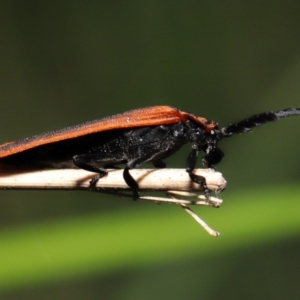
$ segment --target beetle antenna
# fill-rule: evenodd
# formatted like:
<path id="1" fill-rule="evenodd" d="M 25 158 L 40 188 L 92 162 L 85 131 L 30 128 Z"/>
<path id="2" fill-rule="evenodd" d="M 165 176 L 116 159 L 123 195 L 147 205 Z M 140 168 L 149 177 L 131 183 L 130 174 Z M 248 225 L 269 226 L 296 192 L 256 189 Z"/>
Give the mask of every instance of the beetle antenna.
<path id="1" fill-rule="evenodd" d="M 232 124 L 227 127 L 222 128 L 221 131 L 223 135 L 223 137 L 229 137 L 234 134 L 246 133 L 247 132 L 251 131 L 251 129 L 262 125 L 268 122 L 275 121 L 282 118 L 293 116 L 300 116 L 300 108 L 289 108 L 287 109 L 281 110 L 274 112 L 267 112 L 255 115 L 249 118 L 243 120 L 239 122 Z"/>

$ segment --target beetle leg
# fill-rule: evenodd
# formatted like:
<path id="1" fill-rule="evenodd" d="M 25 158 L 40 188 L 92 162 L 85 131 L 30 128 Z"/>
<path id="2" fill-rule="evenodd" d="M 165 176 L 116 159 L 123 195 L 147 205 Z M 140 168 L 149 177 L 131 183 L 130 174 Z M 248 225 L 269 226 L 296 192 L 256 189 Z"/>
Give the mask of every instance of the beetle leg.
<path id="1" fill-rule="evenodd" d="M 138 183 L 136 181 L 131 175 L 129 171 L 131 169 L 135 168 L 141 164 L 145 162 L 149 159 L 148 155 L 147 157 L 141 157 L 137 159 L 132 160 L 127 163 L 125 168 L 124 169 L 123 173 L 123 177 L 126 183 L 133 191 L 133 200 L 137 200 L 139 197 L 138 189 L 139 189 Z"/>
<path id="2" fill-rule="evenodd" d="M 96 167 L 90 164 L 90 163 L 92 160 L 92 158 L 88 155 L 75 155 L 73 158 L 73 162 L 78 168 L 86 170 L 92 172 L 97 173 L 97 175 L 93 177 L 90 181 L 89 190 L 93 189 L 98 180 L 108 174 L 107 170 L 103 168 Z"/>
<path id="3" fill-rule="evenodd" d="M 206 180 L 205 177 L 199 175 L 195 175 L 193 172 L 193 171 L 195 168 L 197 160 L 198 152 L 198 150 L 193 148 L 188 157 L 186 165 L 186 170 L 188 173 L 192 181 L 195 183 L 202 185 L 204 192 L 205 197 L 208 199 L 210 198 L 210 192 L 207 186 Z"/>
<path id="4" fill-rule="evenodd" d="M 199 175 L 195 175 L 192 171 L 186 171 L 188 172 L 191 179 L 194 183 L 200 184 L 203 188 L 205 197 L 209 200 L 210 198 L 210 192 L 207 186 L 206 179 L 205 177 Z"/>
<path id="5" fill-rule="evenodd" d="M 209 152 L 210 153 L 202 158 L 202 163 L 205 167 L 215 169 L 214 165 L 218 164 L 223 158 L 224 157 L 224 153 L 218 148 L 215 148 L 213 151 Z"/>
<path id="6" fill-rule="evenodd" d="M 131 169 L 133 169 L 144 163 L 151 161 L 156 168 L 163 168 L 166 166 L 164 162 L 160 160 L 155 160 L 155 155 L 160 154 L 155 151 L 151 153 L 147 153 L 147 155 L 133 159 L 127 163 L 125 169 L 124 167 L 123 177 L 128 186 L 133 190 L 133 199 L 135 200 L 139 198 L 138 189 L 139 188 L 138 184 L 135 180 L 131 175 L 129 171 Z"/>
<path id="7" fill-rule="evenodd" d="M 126 183 L 133 191 L 133 200 L 137 200 L 139 197 L 138 188 L 139 188 L 138 184 L 135 180 L 131 175 L 129 171 L 129 168 L 126 166 L 124 169 L 123 173 L 123 177 Z"/>

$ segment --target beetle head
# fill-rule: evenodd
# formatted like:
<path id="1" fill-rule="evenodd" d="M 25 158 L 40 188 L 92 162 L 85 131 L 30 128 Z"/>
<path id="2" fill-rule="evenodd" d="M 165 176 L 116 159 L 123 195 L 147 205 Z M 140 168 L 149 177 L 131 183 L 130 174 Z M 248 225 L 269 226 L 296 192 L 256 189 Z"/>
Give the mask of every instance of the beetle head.
<path id="1" fill-rule="evenodd" d="M 203 126 L 199 126 L 199 124 L 197 124 L 193 123 L 189 124 L 190 129 L 189 134 L 189 138 L 192 145 L 192 149 L 201 150 L 203 150 L 208 154 L 216 149 L 218 141 L 222 139 L 223 135 L 219 128 L 217 123 L 213 121 L 207 121 L 207 123 Z"/>

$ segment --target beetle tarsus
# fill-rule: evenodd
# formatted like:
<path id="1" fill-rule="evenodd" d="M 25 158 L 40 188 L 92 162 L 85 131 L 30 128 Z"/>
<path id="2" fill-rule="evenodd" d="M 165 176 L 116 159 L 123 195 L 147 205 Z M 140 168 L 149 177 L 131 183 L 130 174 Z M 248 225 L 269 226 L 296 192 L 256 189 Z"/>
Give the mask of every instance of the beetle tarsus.
<path id="1" fill-rule="evenodd" d="M 85 170 L 88 171 L 98 173 L 90 180 L 89 185 L 89 190 L 91 190 L 95 189 L 97 181 L 108 174 L 107 170 L 103 168 L 99 168 L 94 166 L 90 164 L 93 156 L 89 155 L 76 155 L 74 156 L 73 157 L 73 162 L 77 167 Z"/>
<path id="2" fill-rule="evenodd" d="M 96 184 L 100 178 L 104 177 L 103 176 L 102 174 L 98 174 L 92 178 L 89 183 L 89 190 L 93 190 L 96 186 Z"/>
<path id="3" fill-rule="evenodd" d="M 210 192 L 207 186 L 206 180 L 205 177 L 198 175 L 195 174 L 190 171 L 186 171 L 188 172 L 190 177 L 193 182 L 198 184 L 201 185 L 204 191 L 204 194 L 207 200 L 211 199 L 210 198 Z"/>

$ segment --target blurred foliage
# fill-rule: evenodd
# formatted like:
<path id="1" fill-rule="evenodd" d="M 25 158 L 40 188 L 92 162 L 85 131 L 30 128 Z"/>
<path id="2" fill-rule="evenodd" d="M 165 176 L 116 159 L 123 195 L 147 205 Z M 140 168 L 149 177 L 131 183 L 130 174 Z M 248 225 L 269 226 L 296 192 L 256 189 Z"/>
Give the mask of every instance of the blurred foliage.
<path id="1" fill-rule="evenodd" d="M 207 290 L 212 283 L 215 293 L 220 297 L 233 292 L 224 290 L 224 281 L 229 280 L 219 274 L 220 270 L 216 264 L 211 270 L 202 267 L 201 265 L 213 260 L 231 260 L 234 253 L 242 265 L 248 262 L 241 259 L 249 251 L 254 251 L 261 255 L 258 250 L 270 246 L 269 261 L 257 261 L 257 268 L 252 267 L 253 274 L 246 268 L 243 273 L 252 281 L 254 274 L 263 280 L 256 284 L 258 289 L 262 289 L 268 281 L 268 272 L 264 271 L 260 276 L 260 269 L 279 262 L 272 260 L 275 245 L 284 241 L 290 243 L 299 233 L 299 212 L 300 206 L 297 195 L 297 184 L 253 191 L 245 191 L 231 195 L 232 202 L 225 203 L 221 209 L 205 208 L 196 210 L 222 230 L 221 237 L 212 238 L 194 223 L 174 205 L 150 205 L 141 201 L 135 206 L 143 206 L 143 210 L 133 209 L 127 212 L 96 213 L 85 216 L 62 219 L 3 230 L 0 234 L 1 245 L 0 250 L 0 293 L 33 288 L 44 291 L 48 290 L 47 286 L 60 286 L 62 282 L 90 278 L 97 275 L 100 282 L 106 277 L 120 272 L 125 277 L 132 272 L 144 272 L 149 269 L 176 266 L 181 266 L 176 272 L 180 279 L 172 278 L 184 287 L 188 284 L 195 295 L 206 297 Z M 116 294 L 116 299 L 136 299 L 139 293 L 143 293 L 138 284 L 116 292 L 114 279 L 109 285 L 112 292 L 99 290 L 94 298 Z M 169 296 L 176 297 L 176 293 L 183 293 L 175 285 L 169 290 L 160 292 L 153 287 L 154 278 L 149 279 L 147 275 L 143 275 L 159 298 Z M 236 294 L 250 300 L 257 292 L 251 293 L 248 299 L 241 290 L 250 288 L 249 282 L 239 282 L 239 290 Z M 262 290 L 261 297 L 276 297 L 280 285 L 269 291 Z M 180 273 L 187 266 L 193 269 L 193 279 Z M 292 273 L 288 276 L 280 274 L 280 280 L 291 280 L 296 275 Z M 297 285 L 291 287 L 286 295 L 296 295 Z M 168 285 L 170 276 L 166 272 L 166 278 L 158 279 Z M 143 299 L 154 299 L 149 289 L 145 287 L 151 295 Z M 284 252 L 281 259 L 286 260 Z M 244 268 L 237 266 L 234 262 L 234 268 Z M 278 268 L 272 266 L 272 272 Z M 292 263 L 291 269 L 296 269 Z M 88 284 L 94 289 L 94 284 Z M 274 280 L 274 273 L 270 279 Z M 287 216 L 282 215 L 283 210 Z M 136 290 L 131 290 L 135 286 Z"/>
<path id="2" fill-rule="evenodd" d="M 0 29 L 2 40 L 0 51 L 1 142 L 19 138 L 110 115 L 133 108 L 161 104 L 167 104 L 219 122 L 222 127 L 258 112 L 299 106 L 300 86 L 300 37 L 299 1 L 246 2 L 196 1 L 181 2 L 155 1 L 150 2 L 122 1 L 15 1 L 0 1 Z M 158 207 L 152 204 L 122 200 L 89 193 L 2 191 L 0 205 L 0 285 L 1 299 L 100 299 L 164 298 L 214 299 L 226 296 L 231 299 L 297 299 L 297 279 L 299 275 L 299 205 L 297 200 L 299 196 L 299 118 L 280 121 L 258 129 L 252 133 L 234 137 L 219 143 L 227 156 L 218 167 L 228 181 L 228 190 L 221 195 L 225 201 L 220 210 L 205 209 L 204 219 L 223 234 L 219 239 L 211 239 L 174 207 L 165 205 Z M 167 161 L 169 166 L 184 167 L 188 146 Z"/>

